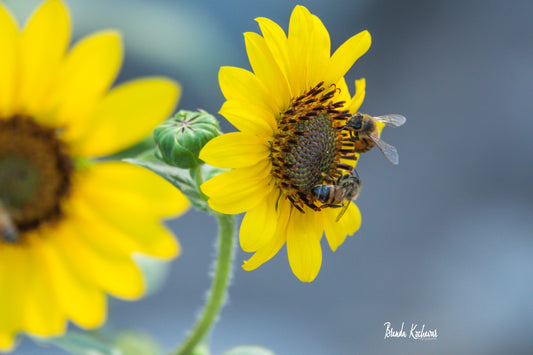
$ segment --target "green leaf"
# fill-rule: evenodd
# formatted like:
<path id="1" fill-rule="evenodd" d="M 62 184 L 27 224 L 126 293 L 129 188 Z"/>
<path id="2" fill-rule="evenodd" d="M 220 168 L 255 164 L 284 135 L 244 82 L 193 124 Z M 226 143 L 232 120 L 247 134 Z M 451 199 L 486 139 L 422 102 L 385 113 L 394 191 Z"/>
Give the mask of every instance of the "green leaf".
<path id="1" fill-rule="evenodd" d="M 274 355 L 276 354 L 272 351 L 266 348 L 260 346 L 254 345 L 242 345 L 230 349 L 221 354 L 222 355 Z"/>
<path id="2" fill-rule="evenodd" d="M 146 334 L 141 332 L 135 331 L 123 331 L 116 336 L 114 340 L 114 344 L 116 348 L 120 349 L 122 355 L 157 355 L 163 353 L 161 348 L 157 342 L 153 338 Z"/>
<path id="3" fill-rule="evenodd" d="M 106 344 L 89 333 L 85 333 L 70 331 L 61 337 L 49 338 L 41 338 L 30 336 L 30 338 L 39 343 L 58 347 L 76 355 L 122 355 L 121 351 L 107 344 Z"/>
<path id="4" fill-rule="evenodd" d="M 206 343 L 202 343 L 202 344 L 197 345 L 192 352 L 192 354 L 190 355 L 208 355 L 212 354 L 210 353 L 208 345 Z"/>
<path id="5" fill-rule="evenodd" d="M 144 277 L 146 288 L 146 292 L 145 296 L 151 295 L 155 293 L 160 290 L 167 278 L 169 272 L 170 264 L 168 261 L 152 257 L 142 254 L 136 254 L 132 257 L 140 268 Z"/>
<path id="6" fill-rule="evenodd" d="M 135 158 L 125 159 L 125 161 L 142 166 L 150 170 L 164 178 L 176 187 L 188 198 L 192 205 L 198 209 L 205 211 L 209 211 L 209 207 L 206 201 L 207 197 L 202 193 L 196 183 L 191 177 L 189 170 L 175 167 L 169 165 L 157 158 L 154 149 Z"/>

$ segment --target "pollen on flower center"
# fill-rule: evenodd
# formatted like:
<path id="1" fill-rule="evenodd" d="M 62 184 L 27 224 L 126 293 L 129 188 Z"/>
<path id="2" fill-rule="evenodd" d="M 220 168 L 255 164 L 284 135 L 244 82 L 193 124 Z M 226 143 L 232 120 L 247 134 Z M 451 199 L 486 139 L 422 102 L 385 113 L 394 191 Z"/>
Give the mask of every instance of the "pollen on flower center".
<path id="1" fill-rule="evenodd" d="M 56 137 L 55 130 L 41 126 L 29 117 L 15 116 L 8 119 L 0 119 L 0 202 L 14 224 L 17 230 L 22 232 L 36 228 L 43 223 L 57 219 L 61 214 L 60 201 L 69 193 L 71 176 L 73 169 L 70 157 L 64 153 L 63 143 Z"/>
<path id="2" fill-rule="evenodd" d="M 311 189 L 315 186 L 322 183 L 328 177 L 334 179 L 341 175 L 351 172 L 357 158 L 353 148 L 353 144 L 347 137 L 343 131 L 336 128 L 343 126 L 350 115 L 347 110 L 342 110 L 344 101 L 334 101 L 338 89 L 333 86 L 326 89 L 321 81 L 317 86 L 297 97 L 292 99 L 290 107 L 282 113 L 278 123 L 278 131 L 271 144 L 272 173 L 279 188 L 297 209 L 303 212 L 304 205 L 316 210 L 320 210 L 324 206 L 311 195 Z"/>

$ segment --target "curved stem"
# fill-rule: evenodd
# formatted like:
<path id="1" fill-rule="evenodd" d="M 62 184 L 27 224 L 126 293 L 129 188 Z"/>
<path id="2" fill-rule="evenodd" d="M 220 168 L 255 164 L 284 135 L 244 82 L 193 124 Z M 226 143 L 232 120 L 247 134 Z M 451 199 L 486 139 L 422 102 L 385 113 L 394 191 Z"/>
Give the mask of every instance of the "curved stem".
<path id="1" fill-rule="evenodd" d="M 216 213 L 219 224 L 219 231 L 217 245 L 218 252 L 216 264 L 215 275 L 209 293 L 208 300 L 196 324 L 188 336 L 178 349 L 172 354 L 181 355 L 189 355 L 202 340 L 211 328 L 225 301 L 230 278 L 232 271 L 232 264 L 235 240 L 235 220 L 234 216 L 221 214 Z"/>

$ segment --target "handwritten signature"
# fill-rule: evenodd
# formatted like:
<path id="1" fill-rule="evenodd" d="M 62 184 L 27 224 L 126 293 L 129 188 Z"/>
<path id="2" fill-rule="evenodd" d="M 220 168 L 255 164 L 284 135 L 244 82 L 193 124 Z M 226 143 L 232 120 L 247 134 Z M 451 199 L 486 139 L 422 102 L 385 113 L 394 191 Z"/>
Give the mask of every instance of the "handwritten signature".
<path id="1" fill-rule="evenodd" d="M 391 338 L 406 338 L 417 340 L 433 340 L 438 338 L 437 329 L 426 329 L 426 325 L 424 324 L 420 327 L 418 323 L 411 323 L 410 329 L 408 335 L 405 329 L 405 322 L 402 322 L 401 328 L 399 330 L 392 327 L 391 322 L 384 322 L 385 332 L 384 339 Z"/>

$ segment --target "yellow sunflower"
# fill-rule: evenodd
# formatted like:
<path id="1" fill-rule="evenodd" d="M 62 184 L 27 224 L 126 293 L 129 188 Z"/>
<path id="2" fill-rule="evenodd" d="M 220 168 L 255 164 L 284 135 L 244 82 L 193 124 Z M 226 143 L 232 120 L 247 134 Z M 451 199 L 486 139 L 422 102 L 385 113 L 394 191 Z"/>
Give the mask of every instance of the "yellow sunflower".
<path id="1" fill-rule="evenodd" d="M 211 140 L 202 151 L 199 158 L 212 165 L 231 170 L 213 178 L 202 185 L 203 192 L 210 197 L 209 204 L 215 210 L 227 214 L 246 213 L 240 228 L 240 244 L 243 250 L 255 254 L 242 265 L 245 270 L 253 270 L 274 256 L 286 242 L 289 262 L 294 273 L 301 281 L 310 282 L 317 276 L 322 260 L 321 239 L 324 232 L 330 247 L 334 252 L 345 239 L 359 228 L 361 221 L 360 211 L 352 202 L 343 217 L 337 222 L 339 210 L 320 203 L 311 192 L 313 187 L 351 173 L 357 162 L 358 156 L 346 130 L 342 129 L 350 115 L 358 110 L 364 98 L 365 79 L 355 81 L 356 93 L 352 98 L 343 77 L 358 58 L 369 49 L 371 41 L 369 33 L 364 31 L 350 38 L 331 55 L 329 34 L 319 18 L 312 14 L 304 6 L 296 6 L 290 18 L 288 35 L 274 22 L 265 18 L 256 19 L 263 34 L 244 33 L 247 52 L 253 72 L 234 67 L 221 67 L 219 74 L 220 86 L 226 100 L 219 112 L 240 131 L 226 134 Z"/>
<path id="2" fill-rule="evenodd" d="M 68 319 L 85 328 L 98 327 L 106 318 L 106 293 L 126 299 L 136 299 L 144 293 L 143 277 L 131 257 L 134 252 L 165 258 L 177 256 L 180 247 L 171 233 L 160 223 L 161 219 L 179 214 L 188 207 L 185 197 L 164 180 L 142 168 L 125 163 L 92 159 L 123 150 L 150 134 L 152 129 L 172 112 L 180 93 L 179 85 L 171 80 L 155 77 L 136 80 L 109 90 L 120 68 L 122 59 L 121 39 L 119 33 L 109 30 L 96 33 L 81 40 L 67 53 L 70 36 L 69 13 L 60 0 L 47 0 L 37 10 L 21 30 L 10 12 L 0 3 L 0 337 L 0 350 L 7 351 L 13 348 L 16 334 L 21 331 L 38 336 L 51 336 L 63 334 Z"/>

